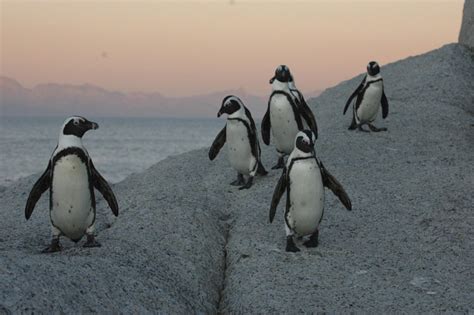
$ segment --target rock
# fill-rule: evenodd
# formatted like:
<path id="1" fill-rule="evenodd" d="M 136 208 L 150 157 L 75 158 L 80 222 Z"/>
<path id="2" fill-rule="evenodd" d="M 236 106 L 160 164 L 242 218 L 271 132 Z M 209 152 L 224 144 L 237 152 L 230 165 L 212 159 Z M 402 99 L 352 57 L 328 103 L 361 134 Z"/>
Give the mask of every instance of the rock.
<path id="1" fill-rule="evenodd" d="M 168 158 L 140 174 L 132 175 L 122 182 L 113 186 L 120 208 L 120 215 L 115 219 L 103 198 L 98 198 L 97 231 L 101 248 L 82 248 L 83 240 L 77 244 L 62 238 L 63 252 L 51 254 L 40 254 L 41 249 L 47 246 L 50 240 L 48 205 L 48 194 L 43 195 L 29 221 L 25 220 L 23 212 L 28 192 L 40 174 L 20 180 L 0 193 L 0 312 L 24 313 L 150 313 L 159 310 L 164 313 L 216 313 L 222 287 L 224 264 L 225 225 L 216 219 L 226 207 L 225 201 L 215 195 L 216 183 L 207 176 L 219 178 L 203 150 Z M 212 195 L 206 192 L 212 188 Z"/>
<path id="2" fill-rule="evenodd" d="M 390 105 L 390 112 L 387 120 L 377 119 L 375 126 L 389 127 L 386 133 L 364 133 L 346 130 L 351 120 L 350 114 L 342 115 L 344 103 L 363 78 L 358 76 L 325 91 L 317 98 L 309 100 L 320 128 L 320 137 L 317 141 L 316 151 L 325 166 L 342 184 L 351 198 L 354 209 L 348 213 L 330 191 L 326 190 L 325 214 L 320 227 L 319 246 L 313 250 L 300 247 L 300 253 L 286 253 L 283 214 L 286 200 L 282 198 L 273 224 L 268 224 L 268 214 L 273 191 L 281 172 L 271 171 L 267 177 L 259 179 L 251 190 L 225 196 L 230 199 L 232 220 L 227 247 L 227 268 L 221 312 L 259 314 L 282 313 L 429 313 L 438 310 L 465 313 L 474 308 L 472 270 L 474 235 L 471 231 L 474 223 L 472 215 L 474 148 L 473 130 L 474 66 L 472 50 L 458 44 L 451 44 L 422 55 L 408 58 L 382 67 L 381 71 Z M 272 165 L 276 159 L 275 149 L 264 146 L 264 165 Z M 429 280 L 425 291 L 412 284 L 414 276 Z M 250 258 L 242 259 L 243 253 Z"/>
<path id="3" fill-rule="evenodd" d="M 102 198 L 98 198 L 97 230 L 101 248 L 86 249 L 65 240 L 63 252 L 47 255 L 38 252 L 50 242 L 47 195 L 40 200 L 30 221 L 25 221 L 23 213 L 27 195 L 38 175 L 23 179 L 0 191 L 0 313 L 262 313 L 430 313 L 442 310 L 451 313 L 467 313 L 474 309 L 472 269 L 474 258 L 472 225 L 474 145 L 473 137 L 474 75 L 473 52 L 463 45 L 451 44 L 431 52 L 383 66 L 382 70 L 391 112 L 386 120 L 377 119 L 375 125 L 388 127 L 388 132 L 368 134 L 347 130 L 351 117 L 342 115 L 344 103 L 361 81 L 361 75 L 331 88 L 309 102 L 315 113 L 320 131 L 316 151 L 325 166 L 344 186 L 352 200 L 353 212 L 347 212 L 330 191 L 326 191 L 325 213 L 320 229 L 320 246 L 294 254 L 284 252 L 283 197 L 273 224 L 268 224 L 268 213 L 274 187 L 281 171 L 271 171 L 266 177 L 257 177 L 252 189 L 240 191 L 229 184 L 236 176 L 227 161 L 225 148 L 214 162 L 209 162 L 206 148 L 169 158 L 113 186 L 120 206 L 120 215 L 115 219 Z M 277 157 L 274 148 L 262 145 L 264 166 L 273 165 Z"/>
<path id="4" fill-rule="evenodd" d="M 463 12 L 463 16 L 460 34 L 459 35 L 459 43 L 467 46 L 474 50 L 474 0 L 465 0 Z"/>

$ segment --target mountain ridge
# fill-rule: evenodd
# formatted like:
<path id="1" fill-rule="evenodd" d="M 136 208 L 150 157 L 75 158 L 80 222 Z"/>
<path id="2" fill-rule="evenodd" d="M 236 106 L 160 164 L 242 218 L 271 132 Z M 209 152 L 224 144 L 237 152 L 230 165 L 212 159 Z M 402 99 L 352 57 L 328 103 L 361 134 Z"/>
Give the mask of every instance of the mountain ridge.
<path id="1" fill-rule="evenodd" d="M 148 117 L 152 116 L 163 117 L 215 117 L 222 100 L 225 96 L 232 94 L 240 97 L 255 117 L 262 117 L 267 107 L 267 96 L 254 95 L 241 88 L 194 95 L 177 97 L 178 96 L 169 97 L 157 92 L 144 92 L 138 91 L 126 92 L 111 90 L 89 83 L 82 84 L 40 83 L 31 88 L 26 88 L 18 80 L 4 76 L 0 76 L 0 91 L 2 96 L 0 100 L 0 107 L 2 115 L 16 116 L 24 114 L 46 116 L 64 116 L 79 113 L 85 116 L 113 116 Z M 319 95 L 317 90 L 309 94 L 310 96 Z"/>

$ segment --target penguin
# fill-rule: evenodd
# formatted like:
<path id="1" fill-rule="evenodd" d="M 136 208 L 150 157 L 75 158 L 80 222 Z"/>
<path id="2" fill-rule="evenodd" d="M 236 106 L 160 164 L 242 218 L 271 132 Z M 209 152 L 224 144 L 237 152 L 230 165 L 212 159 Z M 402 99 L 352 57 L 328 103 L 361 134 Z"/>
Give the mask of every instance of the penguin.
<path id="1" fill-rule="evenodd" d="M 65 120 L 60 133 L 58 143 L 49 161 L 47 168 L 34 185 L 28 197 L 25 209 L 25 216 L 27 220 L 30 218 L 37 202 L 43 193 L 49 190 L 49 203 L 52 238 L 51 244 L 42 252 L 47 253 L 61 251 L 60 236 L 66 236 L 76 243 L 85 235 L 88 237 L 84 247 L 99 247 L 100 243 L 95 238 L 96 200 L 95 202 L 94 187 L 102 194 L 115 216 L 118 216 L 119 210 L 115 195 L 107 182 L 96 169 L 89 155 L 82 142 L 82 137 L 87 131 L 98 129 L 98 124 L 80 116 L 73 116 Z"/>
<path id="2" fill-rule="evenodd" d="M 316 157 L 314 148 L 315 136 L 313 132 L 309 130 L 304 130 L 297 133 L 295 140 L 295 147 L 288 159 L 288 160 L 276 187 L 272 199 L 269 215 L 270 223 L 272 223 L 274 218 L 279 201 L 286 190 L 287 195 L 285 215 L 285 227 L 287 238 L 286 251 L 291 252 L 296 252 L 300 250 L 295 244 L 293 237 L 304 237 L 309 235 L 309 239 L 303 244 L 307 247 L 314 247 L 318 246 L 319 226 L 323 217 L 324 207 L 324 187 L 329 188 L 340 200 L 347 210 L 352 210 L 352 205 L 350 199 L 341 184 L 329 173 L 320 160 Z"/>
<path id="3" fill-rule="evenodd" d="M 209 160 L 214 160 L 222 147 L 227 141 L 228 153 L 228 157 L 231 165 L 238 173 L 237 180 L 231 183 L 231 185 L 240 186 L 239 190 L 251 188 L 253 181 L 253 177 L 257 174 L 266 176 L 267 172 L 261 162 L 261 150 L 259 144 L 255 123 L 250 112 L 239 98 L 233 95 L 229 95 L 224 98 L 220 109 L 216 116 L 219 117 L 223 114 L 228 114 L 226 126 L 221 130 L 213 142 L 209 151 Z M 246 183 L 244 177 L 248 177 Z"/>
<path id="4" fill-rule="evenodd" d="M 347 129 L 352 130 L 357 129 L 360 131 L 369 132 L 361 127 L 366 123 L 372 132 L 387 131 L 387 128 L 377 128 L 371 123 L 376 119 L 380 105 L 382 108 L 382 118 L 384 119 L 388 116 L 389 110 L 389 106 L 387 98 L 384 92 L 383 78 L 380 74 L 380 68 L 377 62 L 371 61 L 367 66 L 367 74 L 361 83 L 348 99 L 344 108 L 343 114 L 345 114 L 354 97 L 358 96 L 353 106 L 353 116 L 351 126 Z"/>
<path id="5" fill-rule="evenodd" d="M 263 141 L 266 145 L 270 145 L 270 128 L 274 138 L 276 149 L 279 154 L 278 162 L 272 169 L 284 168 L 284 156 L 288 155 L 292 152 L 294 145 L 294 139 L 297 133 L 304 129 L 304 123 L 314 132 L 317 139 L 317 126 L 314 116 L 306 102 L 300 102 L 291 92 L 288 84 L 291 76 L 289 69 L 286 65 L 280 65 L 275 72 L 275 76 L 269 80 L 273 90 L 269 98 L 267 110 L 263 118 L 261 126 L 261 132 Z"/>

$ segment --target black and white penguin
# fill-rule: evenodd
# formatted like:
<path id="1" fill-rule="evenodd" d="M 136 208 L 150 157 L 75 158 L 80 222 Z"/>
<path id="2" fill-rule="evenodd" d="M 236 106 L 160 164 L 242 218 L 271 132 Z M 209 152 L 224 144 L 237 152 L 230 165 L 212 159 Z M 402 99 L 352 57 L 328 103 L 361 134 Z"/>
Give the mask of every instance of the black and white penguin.
<path id="1" fill-rule="evenodd" d="M 96 213 L 96 204 L 94 192 L 94 187 L 103 195 L 116 217 L 119 211 L 117 202 L 114 194 L 107 182 L 96 169 L 82 142 L 82 136 L 89 130 L 98 128 L 98 124 L 79 116 L 74 116 L 65 120 L 60 133 L 58 144 L 54 151 L 45 171 L 34 185 L 29 195 L 25 209 L 25 218 L 29 219 L 37 202 L 45 191 L 49 189 L 50 195 L 50 216 L 52 231 L 52 243 L 42 252 L 55 252 L 61 250 L 60 241 L 60 236 L 66 236 L 77 243 L 86 234 L 87 240 L 83 247 L 96 247 L 101 246 L 94 237 Z"/>
<path id="2" fill-rule="evenodd" d="M 376 118 L 381 104 L 382 110 L 382 116 L 384 120 L 388 116 L 389 108 L 389 104 L 384 92 L 383 78 L 380 74 L 380 68 L 376 61 L 371 61 L 367 66 L 367 74 L 361 83 L 348 99 L 344 108 L 343 114 L 345 114 L 354 97 L 358 96 L 353 106 L 353 116 L 351 126 L 347 129 L 352 130 L 357 129 L 361 131 L 369 132 L 361 127 L 366 124 L 367 124 L 372 132 L 386 131 L 388 128 L 377 128 L 372 123 Z"/>
<path id="3" fill-rule="evenodd" d="M 218 118 L 223 114 L 228 114 L 226 126 L 222 129 L 213 142 L 209 151 L 209 160 L 213 160 L 227 141 L 228 153 L 228 157 L 231 165 L 238 173 L 237 180 L 231 183 L 231 185 L 242 186 L 238 189 L 249 189 L 252 185 L 254 176 L 257 174 L 266 176 L 267 172 L 261 162 L 261 153 L 255 123 L 250 112 L 239 98 L 233 95 L 229 95 L 223 99 L 221 107 L 217 115 Z M 248 177 L 246 183 L 244 177 Z"/>
<path id="4" fill-rule="evenodd" d="M 294 143 L 294 139 L 297 133 L 305 128 L 305 124 L 314 132 L 317 139 L 317 125 L 313 114 L 305 102 L 299 102 L 298 98 L 294 96 L 289 87 L 288 83 L 290 82 L 291 74 L 288 67 L 284 65 L 280 65 L 275 72 L 275 76 L 270 81 L 272 88 L 272 93 L 269 98 L 267 110 L 262 121 L 261 130 L 263 142 L 268 146 L 270 143 L 270 129 L 274 138 L 276 149 L 279 154 L 279 158 L 277 163 L 272 169 L 284 168 L 284 156 L 289 154 L 293 151 Z"/>
<path id="5" fill-rule="evenodd" d="M 351 201 L 341 185 L 326 169 L 316 156 L 314 148 L 315 136 L 310 130 L 303 130 L 296 135 L 295 142 L 295 147 L 288 159 L 282 174 L 274 191 L 270 209 L 269 218 L 271 223 L 273 221 L 279 201 L 285 191 L 287 192 L 287 198 L 285 214 L 285 226 L 287 238 L 286 251 L 295 252 L 300 251 L 294 242 L 293 236 L 301 237 L 309 235 L 309 239 L 303 244 L 307 247 L 314 247 L 318 246 L 319 225 L 322 219 L 324 210 L 324 187 L 328 187 L 340 200 L 348 210 L 352 209 Z"/>

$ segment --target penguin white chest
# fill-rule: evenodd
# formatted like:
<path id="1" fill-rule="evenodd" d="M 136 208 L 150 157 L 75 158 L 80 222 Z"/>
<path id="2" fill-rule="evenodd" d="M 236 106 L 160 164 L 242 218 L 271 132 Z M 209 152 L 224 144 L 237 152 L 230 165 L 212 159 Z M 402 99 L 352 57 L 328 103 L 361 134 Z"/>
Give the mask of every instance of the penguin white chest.
<path id="1" fill-rule="evenodd" d="M 61 158 L 55 163 L 52 182 L 52 207 L 50 210 L 50 217 L 53 225 L 61 231 L 65 235 L 73 240 L 79 240 L 84 234 L 87 228 L 93 223 L 95 216 L 95 211 L 92 206 L 92 198 L 89 186 L 89 178 L 87 166 L 77 155 L 71 154 Z"/>
<path id="2" fill-rule="evenodd" d="M 240 173 L 244 175 L 249 175 L 251 170 L 253 170 L 256 162 L 256 158 L 252 155 L 251 146 L 248 134 L 247 128 L 244 123 L 238 120 L 228 120 L 226 128 L 226 140 L 228 148 L 228 155 L 231 166 Z"/>
<path id="3" fill-rule="evenodd" d="M 301 236 L 308 235 L 314 233 L 318 227 L 323 213 L 324 203 L 324 187 L 320 170 L 315 159 L 304 159 L 306 160 L 295 161 L 289 173 L 289 183 L 290 191 L 289 195 L 290 201 L 290 206 L 287 215 L 287 221 L 291 229 L 297 234 Z"/>
<path id="4" fill-rule="evenodd" d="M 377 115 L 379 108 L 381 105 L 381 99 L 383 91 L 383 85 L 381 81 L 373 83 L 371 83 L 367 88 L 364 93 L 363 98 L 357 110 L 357 116 L 361 122 L 370 122 L 374 121 Z"/>
<path id="5" fill-rule="evenodd" d="M 270 104 L 270 117 L 272 133 L 277 150 L 284 153 L 289 154 L 293 151 L 294 145 L 294 140 L 299 130 L 293 109 L 286 96 L 281 94 L 277 94 L 272 97 Z"/>

